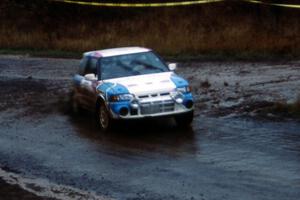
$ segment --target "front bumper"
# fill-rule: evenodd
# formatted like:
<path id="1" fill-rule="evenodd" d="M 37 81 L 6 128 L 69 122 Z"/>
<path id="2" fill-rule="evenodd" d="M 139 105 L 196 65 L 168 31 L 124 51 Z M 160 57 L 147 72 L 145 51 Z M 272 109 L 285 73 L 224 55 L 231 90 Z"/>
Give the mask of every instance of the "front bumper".
<path id="1" fill-rule="evenodd" d="M 159 117 L 176 115 L 185 113 L 193 111 L 193 98 L 191 93 L 187 93 L 183 95 L 183 101 L 179 103 L 174 99 L 170 96 L 161 96 L 133 101 L 129 101 L 117 102 L 109 103 L 108 105 L 111 115 L 115 119 L 135 119 L 151 117 Z"/>

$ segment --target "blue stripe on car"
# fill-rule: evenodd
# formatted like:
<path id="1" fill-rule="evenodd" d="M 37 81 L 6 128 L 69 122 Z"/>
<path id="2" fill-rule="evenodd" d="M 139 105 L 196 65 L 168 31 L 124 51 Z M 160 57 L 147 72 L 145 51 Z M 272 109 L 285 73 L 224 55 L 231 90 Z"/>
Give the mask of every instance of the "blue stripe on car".
<path id="1" fill-rule="evenodd" d="M 121 84 L 117 84 L 109 82 L 105 82 L 97 87 L 97 90 L 101 91 L 102 93 L 106 94 L 106 100 L 107 102 L 110 97 L 110 96 L 115 95 L 125 94 L 129 94 L 129 90 L 124 86 Z M 115 114 L 119 115 L 120 111 L 120 109 L 126 107 L 129 111 L 130 109 L 130 102 L 128 101 L 121 101 L 119 102 L 111 102 L 109 103 L 109 107 Z"/>
<path id="2" fill-rule="evenodd" d="M 119 102 L 110 103 L 110 105 L 109 105 L 111 110 L 116 114 L 119 115 L 121 108 L 125 108 L 124 107 L 128 109 L 129 111 L 130 109 L 130 102 L 128 101 L 123 101 Z"/>
<path id="3" fill-rule="evenodd" d="M 123 85 L 121 84 L 117 84 L 113 87 L 114 93 L 115 94 L 129 94 L 129 90 Z"/>
<path id="4" fill-rule="evenodd" d="M 96 89 L 99 91 L 103 92 L 101 93 L 106 93 L 107 90 L 115 84 L 109 82 L 105 82 L 105 83 L 98 85 Z"/>
<path id="5" fill-rule="evenodd" d="M 109 82 L 104 82 L 104 83 L 98 86 L 97 89 L 97 90 L 102 92 L 106 94 L 107 94 L 108 97 L 112 95 L 127 94 L 129 94 L 129 90 L 124 86 L 120 84 L 117 83 L 117 84 Z"/>
<path id="6" fill-rule="evenodd" d="M 170 78 L 171 78 L 172 82 L 176 85 L 176 88 L 188 86 L 189 85 L 187 81 L 184 79 L 178 76 L 173 74 Z"/>
<path id="7" fill-rule="evenodd" d="M 176 75 L 172 75 L 171 78 L 171 79 L 176 86 L 176 88 L 185 87 L 189 85 L 187 81 L 184 79 Z M 189 101 L 193 101 L 193 98 L 192 93 L 189 92 L 187 93 L 182 94 L 184 95 L 183 104 L 184 105 L 186 106 Z"/>

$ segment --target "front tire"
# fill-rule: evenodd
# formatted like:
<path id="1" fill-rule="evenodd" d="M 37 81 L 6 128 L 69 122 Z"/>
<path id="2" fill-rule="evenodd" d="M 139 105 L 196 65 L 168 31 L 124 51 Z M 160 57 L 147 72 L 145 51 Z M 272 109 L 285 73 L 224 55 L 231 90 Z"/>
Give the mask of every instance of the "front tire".
<path id="1" fill-rule="evenodd" d="M 101 102 L 98 107 L 97 116 L 97 123 L 99 124 L 100 128 L 102 131 L 107 132 L 112 129 L 114 122 L 114 121 L 111 117 L 108 110 L 103 102 Z"/>
<path id="2" fill-rule="evenodd" d="M 190 127 L 191 123 L 192 123 L 194 114 L 192 110 L 191 112 L 186 113 L 178 115 L 179 116 L 175 116 L 175 120 L 178 127 L 181 128 L 186 128 Z"/>

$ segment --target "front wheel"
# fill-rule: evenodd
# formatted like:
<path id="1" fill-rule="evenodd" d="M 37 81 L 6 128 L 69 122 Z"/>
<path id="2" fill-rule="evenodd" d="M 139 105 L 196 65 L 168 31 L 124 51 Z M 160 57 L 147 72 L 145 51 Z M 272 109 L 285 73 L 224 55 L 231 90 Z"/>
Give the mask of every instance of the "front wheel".
<path id="1" fill-rule="evenodd" d="M 182 128 L 186 128 L 190 126 L 193 120 L 193 111 L 186 113 L 178 115 L 179 116 L 175 116 L 175 120 L 178 127 Z"/>
<path id="2" fill-rule="evenodd" d="M 113 125 L 113 120 L 110 115 L 105 105 L 103 104 L 105 103 L 100 103 L 99 107 L 98 105 L 97 120 L 100 126 L 101 130 L 103 130 L 105 132 L 109 131 L 109 129 L 110 131 Z"/>

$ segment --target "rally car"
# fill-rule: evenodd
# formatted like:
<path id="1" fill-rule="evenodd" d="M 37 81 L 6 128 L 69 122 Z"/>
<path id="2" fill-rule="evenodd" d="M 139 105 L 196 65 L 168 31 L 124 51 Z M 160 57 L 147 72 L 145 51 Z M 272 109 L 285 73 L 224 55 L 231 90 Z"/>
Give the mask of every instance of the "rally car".
<path id="1" fill-rule="evenodd" d="M 85 52 L 81 61 L 78 74 L 73 77 L 74 91 L 72 100 L 73 104 L 73 108 L 76 112 L 79 108 L 95 111 L 100 128 L 106 131 L 113 127 L 115 121 L 119 119 L 135 119 L 151 117 L 174 117 L 178 126 L 184 127 L 188 126 L 193 120 L 193 111 L 194 103 L 189 84 L 186 80 L 175 74 L 176 63 L 167 64 L 154 52 L 151 49 L 139 47 L 124 47 Z"/>

